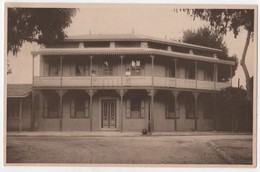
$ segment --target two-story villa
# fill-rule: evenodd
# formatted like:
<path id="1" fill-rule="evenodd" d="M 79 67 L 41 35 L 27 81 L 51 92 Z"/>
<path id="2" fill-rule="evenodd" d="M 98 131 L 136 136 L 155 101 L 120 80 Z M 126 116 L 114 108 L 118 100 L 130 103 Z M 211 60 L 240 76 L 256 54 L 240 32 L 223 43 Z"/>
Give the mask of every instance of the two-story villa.
<path id="1" fill-rule="evenodd" d="M 46 46 L 32 53 L 34 59 L 38 56 L 40 63 L 38 77 L 33 71 L 32 100 L 31 127 L 35 130 L 66 131 L 99 131 L 104 130 L 127 131 L 141 131 L 149 128 L 153 131 L 176 131 L 213 130 L 218 129 L 218 114 L 216 114 L 214 96 L 217 91 L 223 88 L 231 86 L 232 68 L 236 62 L 219 59 L 221 50 L 174 41 L 147 37 L 134 34 L 97 35 L 89 34 L 90 35 L 72 36 L 61 43 Z"/>

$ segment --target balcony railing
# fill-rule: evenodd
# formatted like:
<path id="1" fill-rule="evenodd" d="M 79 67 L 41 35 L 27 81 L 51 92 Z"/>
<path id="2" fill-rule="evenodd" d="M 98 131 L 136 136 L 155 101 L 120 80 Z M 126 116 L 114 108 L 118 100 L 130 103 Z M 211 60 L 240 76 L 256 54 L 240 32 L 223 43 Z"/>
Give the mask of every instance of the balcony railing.
<path id="1" fill-rule="evenodd" d="M 151 86 L 152 84 L 152 77 L 148 76 L 128 76 L 130 77 L 125 77 L 121 78 L 123 79 L 123 86 Z"/>
<path id="2" fill-rule="evenodd" d="M 114 76 L 110 76 L 80 77 L 56 77 L 34 76 L 34 86 L 39 87 L 60 87 L 58 86 L 67 87 L 91 87 L 89 86 L 96 87 L 120 87 L 121 85 L 127 87 L 141 87 L 150 86 L 154 85 L 156 87 L 179 88 L 195 89 L 212 90 L 219 90 L 231 86 L 231 83 L 216 82 L 210 81 L 204 81 L 189 79 L 172 78 L 166 77 L 156 77 L 152 78 L 151 76 L 132 76 L 126 77 Z"/>

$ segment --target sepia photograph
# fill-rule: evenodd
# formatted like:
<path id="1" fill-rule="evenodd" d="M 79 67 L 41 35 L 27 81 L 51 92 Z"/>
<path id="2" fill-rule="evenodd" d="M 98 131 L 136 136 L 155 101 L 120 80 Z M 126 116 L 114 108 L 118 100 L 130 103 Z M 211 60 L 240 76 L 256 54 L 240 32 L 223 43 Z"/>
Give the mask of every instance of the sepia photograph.
<path id="1" fill-rule="evenodd" d="M 256 167 L 256 104 L 257 50 L 257 5 L 219 5 L 202 4 L 198 5 L 184 4 L 106 4 L 84 3 L 80 4 L 52 3 L 25 3 L 5 2 L 4 47 L 4 81 L 5 94 L 3 103 L 4 115 L 4 166 L 58 165 L 115 166 L 216 167 Z"/>

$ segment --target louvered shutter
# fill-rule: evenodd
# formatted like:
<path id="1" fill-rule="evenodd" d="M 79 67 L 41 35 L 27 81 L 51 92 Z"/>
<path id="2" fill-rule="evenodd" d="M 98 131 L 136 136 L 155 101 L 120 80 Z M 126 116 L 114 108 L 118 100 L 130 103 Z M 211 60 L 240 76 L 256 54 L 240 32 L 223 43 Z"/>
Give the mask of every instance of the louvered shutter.
<path id="1" fill-rule="evenodd" d="M 89 102 L 86 98 L 85 103 L 85 117 L 88 118 L 89 116 Z"/>
<path id="2" fill-rule="evenodd" d="M 141 118 L 145 118 L 145 101 L 143 100 L 141 100 Z"/>
<path id="3" fill-rule="evenodd" d="M 75 101 L 72 97 L 71 102 L 70 106 L 71 105 L 70 107 L 71 117 L 74 118 L 76 117 L 75 110 Z"/>
<path id="4" fill-rule="evenodd" d="M 130 99 L 127 99 L 126 104 L 126 116 L 127 118 L 131 118 L 131 110 Z"/>
<path id="5" fill-rule="evenodd" d="M 43 116 L 44 118 L 48 118 L 48 100 L 45 98 L 43 101 Z"/>
<path id="6" fill-rule="evenodd" d="M 176 110 L 175 113 L 176 111 L 176 118 L 180 118 L 180 105 L 178 101 L 177 102 L 177 98 L 176 101 L 175 105 L 176 107 L 175 106 Z"/>
<path id="7" fill-rule="evenodd" d="M 165 110 L 166 118 L 169 118 L 169 112 L 168 114 L 169 111 L 168 102 L 169 101 L 165 100 Z"/>

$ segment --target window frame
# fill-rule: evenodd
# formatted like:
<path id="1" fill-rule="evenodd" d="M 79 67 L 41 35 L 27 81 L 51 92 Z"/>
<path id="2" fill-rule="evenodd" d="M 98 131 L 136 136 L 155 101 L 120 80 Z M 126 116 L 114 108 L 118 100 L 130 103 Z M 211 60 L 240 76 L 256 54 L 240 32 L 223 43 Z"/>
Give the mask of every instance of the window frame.
<path id="1" fill-rule="evenodd" d="M 103 61 L 103 76 L 113 76 L 113 63 L 110 61 L 107 60 Z M 107 61 L 107 67 L 105 64 Z"/>
<path id="2" fill-rule="evenodd" d="M 176 114 L 174 113 L 177 113 L 177 109 L 175 112 L 175 102 L 174 102 L 175 100 L 171 98 L 169 98 L 165 100 L 165 118 L 168 119 L 179 119 L 179 116 Z M 171 116 L 168 114 L 173 113 L 173 115 Z M 168 110 L 172 109 L 170 110 L 172 110 L 172 112 Z M 171 108 L 169 108 L 170 106 Z"/>
<path id="3" fill-rule="evenodd" d="M 72 100 L 71 98 L 70 101 L 70 118 L 74 119 L 78 119 L 91 118 L 88 116 L 90 115 L 86 113 L 86 107 L 88 111 L 89 111 L 89 103 L 88 99 L 84 97 L 83 99 L 81 96 L 77 95 L 78 96 L 73 96 Z M 77 113 L 78 112 L 77 109 L 79 106 L 77 106 L 78 102 L 78 101 L 82 101 L 81 103 L 83 104 L 83 108 L 80 110 L 83 110 L 83 114 L 85 115 L 82 116 L 78 116 Z M 72 106 L 74 106 L 74 116 L 72 113 Z M 88 108 L 86 106 L 86 102 L 87 100 Z M 72 105 L 72 102 L 74 102 L 74 105 Z"/>
<path id="4" fill-rule="evenodd" d="M 130 100 L 130 118 L 133 119 L 142 119 L 141 116 L 141 102 L 142 100 L 138 98 L 133 98 L 131 99 Z M 133 113 L 136 112 L 134 113 L 139 113 L 137 118 L 137 116 L 135 117 L 133 117 Z M 133 104 L 135 108 L 134 109 L 135 109 L 137 110 L 133 110 L 133 108 Z"/>
<path id="5" fill-rule="evenodd" d="M 195 119 L 195 101 L 193 99 L 189 99 L 185 101 L 185 113 L 186 119 Z M 190 113 L 194 114 L 191 116 L 189 116 Z M 190 111 L 186 109 L 191 109 L 191 112 L 188 112 Z"/>
<path id="6" fill-rule="evenodd" d="M 59 100 L 58 98 L 50 97 L 49 96 L 44 98 L 44 103 L 47 102 L 47 112 L 45 112 L 45 103 L 43 106 L 43 118 L 46 119 L 59 119 L 60 116 L 59 111 Z M 57 106 L 55 107 L 57 107 L 57 112 L 55 112 L 57 115 L 53 117 L 50 116 L 50 107 L 51 103 L 53 103 L 53 107 Z M 53 102 L 57 101 L 56 102 L 56 103 Z M 57 105 L 54 105 L 55 104 Z M 45 114 L 46 113 L 48 114 Z"/>

